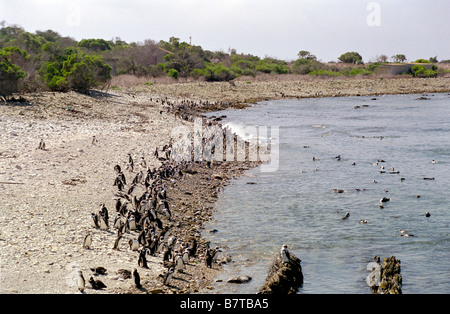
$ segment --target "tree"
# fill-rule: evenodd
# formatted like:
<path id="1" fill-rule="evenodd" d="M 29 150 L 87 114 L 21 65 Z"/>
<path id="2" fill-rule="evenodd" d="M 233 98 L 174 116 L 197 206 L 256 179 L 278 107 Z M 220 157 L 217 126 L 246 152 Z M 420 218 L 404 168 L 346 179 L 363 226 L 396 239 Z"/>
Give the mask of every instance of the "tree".
<path id="1" fill-rule="evenodd" d="M 72 49 L 66 49 L 66 54 L 56 61 L 43 63 L 42 71 L 44 78 L 49 88 L 54 91 L 66 91 L 71 89 L 85 93 L 88 93 L 90 89 L 108 81 L 111 77 L 111 67 L 102 59 L 99 56 L 91 55 Z"/>
<path id="2" fill-rule="evenodd" d="M 15 56 L 27 58 L 26 52 L 16 47 L 7 47 L 0 50 L 0 96 L 4 101 L 8 100 L 9 96 L 18 91 L 18 84 L 19 80 L 25 77 L 25 72 L 17 65 L 12 62 Z"/>
<path id="3" fill-rule="evenodd" d="M 337 59 L 344 63 L 357 64 L 362 64 L 362 57 L 359 53 L 355 52 L 347 52 L 343 54 Z"/>
<path id="4" fill-rule="evenodd" d="M 406 61 L 406 56 L 403 54 L 397 54 L 391 57 L 394 61 L 395 62 L 397 62 L 402 63 Z"/>
<path id="5" fill-rule="evenodd" d="M 315 60 L 317 59 L 315 55 L 312 55 L 309 51 L 301 50 L 300 52 L 299 50 L 298 57 L 301 58 L 302 58 L 310 60 Z"/>

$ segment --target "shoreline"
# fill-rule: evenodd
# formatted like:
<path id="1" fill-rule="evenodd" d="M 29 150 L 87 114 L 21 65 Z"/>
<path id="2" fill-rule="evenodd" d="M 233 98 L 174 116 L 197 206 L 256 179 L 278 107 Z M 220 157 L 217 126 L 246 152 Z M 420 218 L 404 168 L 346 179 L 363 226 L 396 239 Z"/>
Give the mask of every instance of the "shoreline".
<path id="1" fill-rule="evenodd" d="M 160 149 L 170 141 L 172 128 L 179 126 L 192 127 L 192 117 L 206 111 L 214 111 L 226 108 L 244 109 L 248 103 L 265 100 L 313 97 L 325 97 L 414 93 L 450 92 L 450 78 L 416 79 L 409 78 L 374 80 L 325 80 L 302 82 L 278 82 L 190 83 L 131 87 L 122 92 L 110 91 L 107 97 L 89 96 L 73 93 L 36 93 L 24 96 L 28 104 L 0 104 L 0 125 L 4 131 L 1 137 L 2 148 L 0 152 L 0 189 L 4 194 L 0 225 L 0 245 L 2 252 L 0 267 L 0 293 L 78 293 L 72 281 L 75 269 L 81 269 L 87 278 L 91 275 L 90 268 L 101 266 L 108 270 L 107 276 L 93 276 L 105 282 L 107 290 L 86 289 L 86 293 L 210 293 L 211 283 L 221 271 L 220 265 L 214 263 L 212 269 L 205 267 L 203 254 L 206 244 L 201 235 L 204 222 L 212 218 L 219 191 L 233 179 L 259 163 L 223 162 L 209 167 L 201 163 L 192 163 L 196 171 L 184 172 L 183 178 L 164 181 L 174 219 L 163 223 L 172 224 L 171 231 L 185 241 L 195 237 L 198 241 L 200 255 L 192 260 L 185 272 L 176 274 L 174 282 L 169 288 L 161 283 L 161 276 L 165 270 L 161 255 L 149 257 L 149 269 L 138 267 L 138 253 L 128 250 L 127 241 L 136 237 L 138 233 L 128 233 L 120 243 L 120 250 L 112 250 L 116 233 L 114 229 L 107 231 L 94 229 L 90 225 L 90 213 L 97 211 L 99 203 L 105 203 L 111 217 L 115 216 L 113 196 L 117 189 L 112 184 L 115 177 L 113 168 L 116 163 L 125 169 L 127 153 L 131 153 L 137 161 L 143 153 L 150 167 L 158 167 L 162 163 L 151 154 L 156 148 Z M 144 290 L 135 288 L 131 279 L 124 279 L 117 275 L 117 270 L 138 268 Z M 82 249 L 85 233 L 93 234 L 93 249 Z M 41 138 L 47 143 L 46 151 L 36 149 Z M 127 180 L 131 181 L 136 172 L 124 170 Z M 99 142 L 92 145 L 93 134 Z"/>

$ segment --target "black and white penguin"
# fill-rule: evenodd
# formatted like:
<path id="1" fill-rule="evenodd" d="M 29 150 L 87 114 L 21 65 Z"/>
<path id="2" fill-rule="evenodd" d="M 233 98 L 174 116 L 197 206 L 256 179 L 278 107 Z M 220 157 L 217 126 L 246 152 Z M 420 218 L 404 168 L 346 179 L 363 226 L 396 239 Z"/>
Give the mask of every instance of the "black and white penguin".
<path id="1" fill-rule="evenodd" d="M 128 243 L 129 243 L 130 250 L 133 251 L 138 251 L 139 249 L 139 241 L 136 239 L 130 239 Z"/>
<path id="2" fill-rule="evenodd" d="M 175 270 L 179 272 L 183 272 L 185 269 L 185 264 L 183 258 L 183 256 L 179 253 L 178 253 L 175 258 Z"/>
<path id="3" fill-rule="evenodd" d="M 163 281 L 164 285 L 169 286 L 171 280 L 173 276 L 174 271 L 174 267 L 170 267 L 167 272 L 164 276 Z"/>
<path id="4" fill-rule="evenodd" d="M 135 285 L 137 289 L 141 289 L 142 287 L 140 281 L 140 276 L 136 268 L 135 267 L 132 274 Z"/>
<path id="5" fill-rule="evenodd" d="M 91 249 L 92 242 L 92 238 L 91 234 L 87 234 L 84 239 L 83 246 L 83 248 L 90 249 Z"/>
<path id="6" fill-rule="evenodd" d="M 100 290 L 108 287 L 101 281 L 99 280 L 94 280 L 92 276 L 91 276 L 89 280 L 89 284 L 90 283 L 92 288 L 96 290 Z"/>
<path id="7" fill-rule="evenodd" d="M 139 253 L 138 264 L 140 267 L 144 268 L 148 268 L 146 256 L 146 251 L 145 249 L 141 249 Z"/>
<path id="8" fill-rule="evenodd" d="M 91 213 L 92 223 L 92 227 L 99 228 L 100 228 L 99 221 L 97 214 L 93 213 Z"/>
<path id="9" fill-rule="evenodd" d="M 286 244 L 283 244 L 281 250 L 280 249 L 281 258 L 283 263 L 289 263 L 290 259 L 290 254 L 288 250 L 288 248 Z"/>

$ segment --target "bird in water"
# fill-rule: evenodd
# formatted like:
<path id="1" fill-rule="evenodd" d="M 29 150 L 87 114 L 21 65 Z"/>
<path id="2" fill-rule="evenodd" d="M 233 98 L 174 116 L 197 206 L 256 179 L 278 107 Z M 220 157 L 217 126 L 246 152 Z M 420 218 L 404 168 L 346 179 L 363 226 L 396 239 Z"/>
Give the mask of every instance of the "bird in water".
<path id="1" fill-rule="evenodd" d="M 340 219 L 343 221 L 345 220 L 351 215 L 347 212 L 343 218 Z"/>
<path id="2" fill-rule="evenodd" d="M 285 263 L 289 263 L 290 259 L 290 254 L 288 250 L 288 248 L 286 244 L 283 244 L 281 250 L 280 250 L 282 262 Z"/>

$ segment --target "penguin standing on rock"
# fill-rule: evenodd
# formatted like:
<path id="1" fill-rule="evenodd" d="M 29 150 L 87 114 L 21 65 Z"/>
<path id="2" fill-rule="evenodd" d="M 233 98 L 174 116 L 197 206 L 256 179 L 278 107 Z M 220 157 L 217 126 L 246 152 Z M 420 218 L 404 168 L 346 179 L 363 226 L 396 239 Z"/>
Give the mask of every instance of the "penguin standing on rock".
<path id="1" fill-rule="evenodd" d="M 286 264 L 287 263 L 289 263 L 290 259 L 290 254 L 289 252 L 286 244 L 283 244 L 280 252 L 281 254 L 282 262 Z"/>

